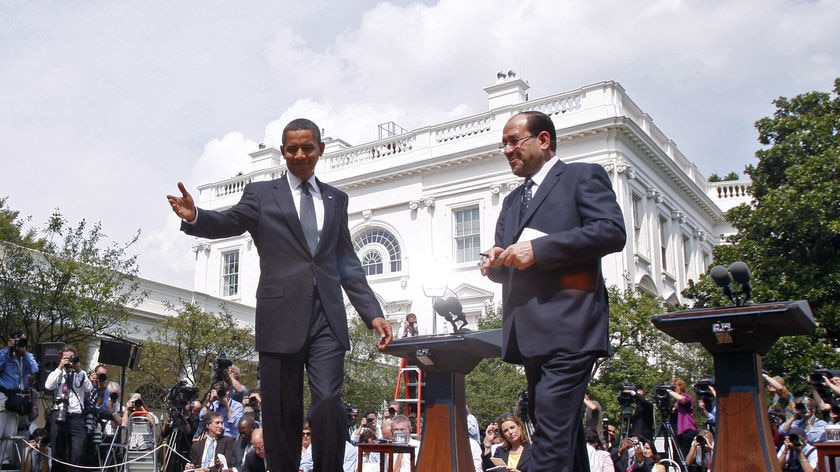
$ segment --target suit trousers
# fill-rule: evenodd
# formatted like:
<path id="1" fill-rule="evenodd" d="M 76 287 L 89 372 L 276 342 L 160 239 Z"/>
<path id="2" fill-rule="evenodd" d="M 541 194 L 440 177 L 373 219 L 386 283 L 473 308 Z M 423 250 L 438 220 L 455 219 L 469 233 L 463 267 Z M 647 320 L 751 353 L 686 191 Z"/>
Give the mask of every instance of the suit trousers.
<path id="1" fill-rule="evenodd" d="M 343 384 L 345 350 L 334 334 L 328 323 L 316 291 L 312 320 L 307 341 L 300 353 L 287 354 L 260 352 L 260 364 L 261 390 L 266 393 L 263 397 L 263 423 L 266 452 L 267 468 L 273 472 L 297 472 L 300 463 L 302 444 L 304 367 L 308 376 L 311 398 L 309 421 L 312 433 L 312 447 L 314 472 L 342 472 L 346 431 L 346 415 L 341 400 L 341 389 Z"/>
<path id="2" fill-rule="evenodd" d="M 582 420 L 582 406 L 594 363 L 598 357 L 592 353 L 570 353 L 558 352 L 550 355 L 532 358 L 526 358 L 524 363 L 529 395 L 529 412 L 535 424 L 533 459 L 526 472 L 543 471 L 566 472 L 589 472 L 589 466 Z"/>

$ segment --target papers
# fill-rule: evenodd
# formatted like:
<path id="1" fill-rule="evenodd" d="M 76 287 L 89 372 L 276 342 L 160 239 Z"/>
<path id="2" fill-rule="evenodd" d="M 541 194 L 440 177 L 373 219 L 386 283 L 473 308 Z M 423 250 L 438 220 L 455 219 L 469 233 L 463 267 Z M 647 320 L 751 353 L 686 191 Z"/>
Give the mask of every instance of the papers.
<path id="1" fill-rule="evenodd" d="M 519 237 L 516 242 L 525 242 L 533 240 L 547 235 L 547 233 L 531 228 L 526 227 L 522 231 Z"/>
<path id="2" fill-rule="evenodd" d="M 224 470 L 229 468 L 225 456 L 221 454 L 218 454 L 217 457 L 218 459 L 221 463 L 221 470 Z"/>

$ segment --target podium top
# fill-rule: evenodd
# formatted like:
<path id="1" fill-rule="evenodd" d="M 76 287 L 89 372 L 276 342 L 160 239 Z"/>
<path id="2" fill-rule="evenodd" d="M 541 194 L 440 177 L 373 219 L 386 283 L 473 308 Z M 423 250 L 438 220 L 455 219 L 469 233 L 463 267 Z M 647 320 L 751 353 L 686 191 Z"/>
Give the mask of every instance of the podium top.
<path id="1" fill-rule="evenodd" d="M 432 335 L 408 337 L 394 340 L 383 352 L 408 359 L 425 371 L 453 371 L 468 374 L 483 358 L 501 357 L 502 329 L 493 329 L 450 335 Z M 425 351 L 423 359 L 418 358 L 418 351 Z"/>
<path id="2" fill-rule="evenodd" d="M 814 333 L 816 326 L 808 302 L 804 300 L 766 303 L 736 307 L 695 309 L 655 315 L 650 319 L 658 329 L 682 342 L 699 342 L 712 353 L 729 352 L 756 352 L 763 356 L 781 336 L 801 335 Z M 729 336 L 728 343 L 725 336 L 716 336 L 713 327 L 719 331 L 724 330 Z"/>

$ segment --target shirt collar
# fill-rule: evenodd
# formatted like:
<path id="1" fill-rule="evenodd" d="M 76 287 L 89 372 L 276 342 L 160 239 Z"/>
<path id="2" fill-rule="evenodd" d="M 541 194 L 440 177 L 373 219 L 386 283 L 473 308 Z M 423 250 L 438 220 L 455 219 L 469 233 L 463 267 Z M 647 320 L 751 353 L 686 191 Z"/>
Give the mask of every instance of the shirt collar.
<path id="1" fill-rule="evenodd" d="M 530 178 L 538 188 L 548 175 L 551 169 L 557 161 L 559 159 L 555 153 L 549 160 L 545 162 L 537 172 L 530 176 Z"/>

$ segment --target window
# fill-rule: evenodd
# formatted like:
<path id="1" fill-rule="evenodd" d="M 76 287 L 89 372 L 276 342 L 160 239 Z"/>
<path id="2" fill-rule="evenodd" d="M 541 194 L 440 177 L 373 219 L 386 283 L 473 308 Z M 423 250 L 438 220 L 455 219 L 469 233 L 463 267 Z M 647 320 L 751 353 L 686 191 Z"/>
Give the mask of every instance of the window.
<path id="1" fill-rule="evenodd" d="M 388 230 L 381 228 L 374 228 L 361 233 L 353 239 L 354 250 L 358 255 L 367 276 L 399 272 L 402 271 L 402 264 L 401 247 L 396 237 Z"/>
<path id="2" fill-rule="evenodd" d="M 239 255 L 239 250 L 233 251 L 222 253 L 222 297 L 229 297 L 238 295 Z"/>
<path id="3" fill-rule="evenodd" d="M 480 216 L 478 207 L 467 209 L 453 211 L 455 248 L 455 263 L 463 263 L 476 261 L 479 259 L 480 247 Z"/>

